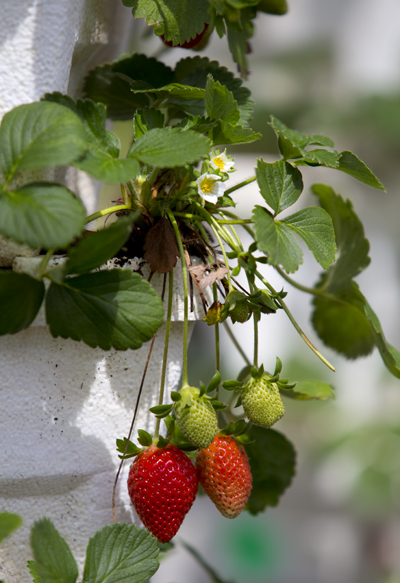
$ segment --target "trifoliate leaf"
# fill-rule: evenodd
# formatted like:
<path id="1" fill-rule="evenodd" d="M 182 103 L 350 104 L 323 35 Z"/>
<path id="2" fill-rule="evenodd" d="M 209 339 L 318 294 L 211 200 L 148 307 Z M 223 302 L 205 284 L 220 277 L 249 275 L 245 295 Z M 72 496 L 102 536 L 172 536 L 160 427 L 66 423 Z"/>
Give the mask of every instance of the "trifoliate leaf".
<path id="1" fill-rule="evenodd" d="M 0 231 L 4 236 L 13 238 L 20 243 L 27 243 L 31 248 L 58 249 L 64 248 L 83 232 L 85 217 L 85 210 L 82 204 L 73 193 L 63 186 L 49 183 L 34 183 L 22 187 L 17 190 L 0 193 Z"/>
<path id="2" fill-rule="evenodd" d="M 124 5 L 128 7 L 132 7 L 132 11 L 135 18 L 145 18 L 146 22 L 149 26 L 154 26 L 154 32 L 158 35 L 163 35 L 166 41 L 172 41 L 175 46 L 182 44 L 194 38 L 204 30 L 205 23 L 209 22 L 209 4 L 208 0 L 197 0 L 194 2 L 191 0 L 123 0 Z"/>
<path id="3" fill-rule="evenodd" d="M 223 85 L 217 81 L 214 81 L 210 74 L 206 83 L 205 97 L 205 104 L 207 115 L 210 119 L 220 120 L 233 125 L 237 124 L 240 118 L 240 114 L 237 103 L 234 98 L 233 94 Z"/>
<path id="4" fill-rule="evenodd" d="M 293 233 L 285 224 L 278 221 L 274 221 L 273 218 L 265 208 L 256 205 L 253 211 L 253 218 L 258 248 L 268 256 L 268 263 L 272 265 L 281 265 L 288 273 L 292 273 L 296 271 L 303 260 L 303 252 L 296 238 Z"/>
<path id="5" fill-rule="evenodd" d="M 323 209 L 318 207 L 308 207 L 297 212 L 285 218 L 280 221 L 281 225 L 286 225 L 302 238 L 318 262 L 324 269 L 328 269 L 331 264 L 335 259 L 336 244 L 335 241 L 335 234 L 331 218 L 327 212 Z"/>
<path id="6" fill-rule="evenodd" d="M 6 512 L 2 512 L 0 515 L 0 542 L 12 534 L 13 531 L 17 529 L 21 526 L 23 522 L 20 516 L 16 514 Z"/>
<path id="7" fill-rule="evenodd" d="M 280 433 L 272 429 L 265 429 L 254 425 L 249 432 L 250 437 L 255 441 L 250 445 L 246 445 L 245 449 L 249 459 L 253 481 L 253 485 L 250 497 L 245 508 L 253 515 L 260 513 L 268 506 L 277 506 L 280 497 L 290 484 L 295 473 L 296 454 L 292 444 Z"/>
<path id="8" fill-rule="evenodd" d="M 72 274 L 80 274 L 87 273 L 99 267 L 116 254 L 128 239 L 132 231 L 132 221 L 129 217 L 117 221 L 107 228 L 94 232 L 89 231 L 85 232 L 85 236 L 75 245 L 68 250 L 68 261 L 65 267 L 65 273 Z"/>
<path id="9" fill-rule="evenodd" d="M 368 255 L 369 249 L 369 242 L 365 237 L 362 223 L 353 209 L 352 204 L 349 200 L 344 201 L 342 197 L 336 194 L 332 188 L 325 185 L 319 184 L 312 187 L 312 191 L 318 196 L 320 205 L 329 213 L 332 218 L 337 246 L 337 260 L 330 268 L 328 273 L 324 281 L 324 285 L 329 291 L 334 292 L 335 290 L 347 285 L 350 280 L 366 268 L 370 264 L 370 259 Z"/>
<path id="10" fill-rule="evenodd" d="M 365 313 L 365 299 L 355 282 L 350 282 L 347 287 L 343 287 L 334 293 L 323 296 L 316 296 L 313 301 L 315 308 L 312 318 L 312 322 L 316 331 L 325 344 L 342 354 L 351 359 L 370 354 L 375 346 L 375 337 L 373 328 Z M 321 287 L 324 288 L 325 274 L 321 277 Z"/>
<path id="11" fill-rule="evenodd" d="M 257 161 L 256 175 L 261 194 L 269 206 L 275 211 L 275 215 L 294 204 L 300 196 L 303 190 L 303 185 L 302 176 L 299 170 L 284 160 L 280 160 L 273 163 L 266 163 L 261 159 Z"/>
<path id="12" fill-rule="evenodd" d="M 194 162 L 206 156 L 209 152 L 211 145 L 209 140 L 205 137 L 191 130 L 183 131 L 178 128 L 166 128 L 155 128 L 145 133 L 139 140 L 135 141 L 129 151 L 128 156 L 136 159 L 146 164 L 156 166 L 161 168 L 168 167 L 182 166 L 186 164 Z"/>
<path id="13" fill-rule="evenodd" d="M 156 539 L 145 529 L 132 525 L 116 523 L 105 526 L 90 539 L 86 552 L 86 559 L 82 583 L 145 583 L 157 571 L 159 564 L 157 557 L 159 553 Z"/>
<path id="14" fill-rule="evenodd" d="M 35 279 L 25 274 L 16 273 L 10 270 L 0 270 L 0 304 L 2 311 L 2 315 L 0 319 L 0 335 L 17 333 L 30 326 L 37 314 L 44 298 L 45 288 L 43 282 Z"/>
<path id="15" fill-rule="evenodd" d="M 116 269 L 108 271 L 103 271 L 66 279 L 62 285 L 52 283 L 47 295 L 46 306 L 46 318 L 53 336 L 81 340 L 93 347 L 98 346 L 104 350 L 108 350 L 112 347 L 121 350 L 140 348 L 143 342 L 150 340 L 163 321 L 163 307 L 161 299 L 147 281 L 143 280 L 140 275 L 127 270 Z"/>
<path id="16" fill-rule="evenodd" d="M 46 517 L 34 523 L 31 532 L 31 545 L 35 561 L 34 570 L 38 573 L 45 583 L 75 583 L 78 576 L 78 568 L 75 560 L 68 545 L 58 532 L 51 521 Z"/>
<path id="17" fill-rule="evenodd" d="M 84 94 L 95 102 L 101 102 L 106 105 L 108 117 L 115 119 L 130 120 L 137 109 L 151 106 L 149 97 L 143 94 L 132 94 L 131 85 L 134 81 L 141 81 L 149 87 L 161 87 L 173 82 L 173 73 L 171 69 L 154 58 L 139 54 L 135 54 L 120 59 L 111 64 L 107 64 L 96 67 L 90 72 L 85 81 L 84 88 Z"/>
<path id="18" fill-rule="evenodd" d="M 0 164 L 4 177 L 8 183 L 20 171 L 27 168 L 40 168 L 61 165 L 67 165 L 80 156 L 89 148 L 84 127 L 78 116 L 67 108 L 55 103 L 41 102 L 36 102 L 17 107 L 5 114 L 0 129 Z"/>
<path id="19" fill-rule="evenodd" d="M 349 151 L 344 151 L 340 153 L 338 169 L 350 175 L 368 186 L 384 191 L 386 190 L 382 183 L 380 181 L 365 164 L 356 155 Z"/>

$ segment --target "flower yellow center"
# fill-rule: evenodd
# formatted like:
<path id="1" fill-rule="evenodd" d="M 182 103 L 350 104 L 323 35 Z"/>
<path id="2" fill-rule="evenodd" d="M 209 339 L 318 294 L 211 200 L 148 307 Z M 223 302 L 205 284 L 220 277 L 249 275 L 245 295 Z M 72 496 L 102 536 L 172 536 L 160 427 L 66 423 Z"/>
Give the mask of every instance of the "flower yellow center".
<path id="1" fill-rule="evenodd" d="M 221 170 L 225 169 L 224 168 L 225 163 L 224 163 L 223 159 L 219 157 L 215 157 L 213 160 L 214 164 Z"/>
<path id="2" fill-rule="evenodd" d="M 201 183 L 201 190 L 206 194 L 211 194 L 214 186 L 215 180 L 214 180 L 210 178 L 204 178 L 202 182 Z"/>

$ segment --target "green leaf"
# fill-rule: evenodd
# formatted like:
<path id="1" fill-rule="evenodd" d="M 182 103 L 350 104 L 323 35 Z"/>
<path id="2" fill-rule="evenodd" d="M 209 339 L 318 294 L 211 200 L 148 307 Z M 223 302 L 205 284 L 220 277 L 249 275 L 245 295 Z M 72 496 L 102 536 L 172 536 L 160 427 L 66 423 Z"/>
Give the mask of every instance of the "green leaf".
<path id="1" fill-rule="evenodd" d="M 337 246 L 337 260 L 330 268 L 327 276 L 324 281 L 324 285 L 328 290 L 332 292 L 343 287 L 346 287 L 350 280 L 366 268 L 370 264 L 370 259 L 368 255 L 369 249 L 369 243 L 364 234 L 363 225 L 353 209 L 352 204 L 349 200 L 344 201 L 342 197 L 336 194 L 332 188 L 325 185 L 319 184 L 312 187 L 312 191 L 318 196 L 321 207 L 325 209 L 332 218 Z"/>
<path id="2" fill-rule="evenodd" d="M 328 269 L 331 264 L 335 259 L 336 244 L 335 241 L 335 234 L 331 217 L 324 209 L 317 207 L 308 207 L 297 212 L 281 220 L 281 226 L 286 225 L 302 238 L 318 262 L 324 269 Z"/>
<path id="3" fill-rule="evenodd" d="M 121 58 L 111 64 L 102 65 L 93 69 L 86 78 L 84 86 L 84 94 L 95 102 L 102 102 L 107 106 L 107 116 L 113 119 L 130 120 L 137 109 L 151 106 L 149 97 L 143 94 L 132 94 L 131 85 L 133 81 L 142 81 L 150 87 L 161 87 L 173 82 L 173 73 L 171 69 L 155 59 L 139 54 L 135 54 L 131 56 Z"/>
<path id="4" fill-rule="evenodd" d="M 314 399 L 321 400 L 335 399 L 335 394 L 332 386 L 327 383 L 317 380 L 304 380 L 299 382 L 289 391 L 282 391 L 283 396 L 292 396 L 297 399 L 304 400 Z"/>
<path id="5" fill-rule="evenodd" d="M 180 166 L 197 161 L 207 155 L 211 147 L 210 141 L 203 136 L 191 130 L 183 131 L 178 128 L 158 128 L 147 131 L 139 140 L 134 142 L 128 153 L 128 157 L 133 157 L 146 164 L 161 167 L 171 167 Z"/>
<path id="6" fill-rule="evenodd" d="M 292 444 L 280 433 L 272 429 L 265 429 L 254 425 L 248 434 L 255 441 L 250 445 L 246 445 L 245 449 L 249 459 L 253 480 L 253 485 L 250 497 L 245 508 L 253 515 L 263 511 L 268 506 L 277 506 L 280 497 L 290 484 L 295 473 L 296 454 Z"/>
<path id="7" fill-rule="evenodd" d="M 339 169 L 339 154 L 335 151 L 331 151 L 320 149 L 315 149 L 308 152 L 307 151 L 307 155 L 302 158 L 294 160 L 296 164 L 307 164 L 313 166 L 322 166 L 337 169 Z"/>
<path id="8" fill-rule="evenodd" d="M 58 532 L 51 521 L 46 517 L 34 523 L 31 532 L 31 545 L 34 558 L 36 563 L 35 568 L 42 579 L 47 583 L 75 583 L 78 575 L 78 567 L 68 545 Z"/>
<path id="9" fill-rule="evenodd" d="M 350 175 L 368 186 L 384 191 L 386 190 L 382 183 L 380 181 L 365 164 L 356 155 L 349 151 L 344 151 L 340 153 L 338 169 Z"/>
<path id="10" fill-rule="evenodd" d="M 375 343 L 378 348 L 382 358 L 386 366 L 392 374 L 398 378 L 400 378 L 400 352 L 386 341 L 381 325 L 375 313 L 364 297 L 364 306 L 365 314 L 373 329 L 375 339 Z"/>
<path id="11" fill-rule="evenodd" d="M 23 521 L 19 515 L 6 512 L 2 512 L 0 515 L 0 542 L 12 534 L 12 532 L 22 526 Z"/>
<path id="12" fill-rule="evenodd" d="M 162 87 L 157 88 L 153 88 L 149 86 L 143 87 L 138 84 L 133 83 L 130 88 L 134 94 L 149 93 L 163 99 L 167 98 L 167 97 L 185 101 L 196 100 L 204 100 L 205 94 L 205 89 L 177 83 L 172 83 Z M 204 108 L 204 103 L 202 106 L 202 112 Z"/>
<path id="13" fill-rule="evenodd" d="M 303 185 L 302 176 L 299 170 L 284 160 L 280 160 L 273 163 L 266 163 L 261 159 L 257 161 L 256 175 L 261 194 L 269 206 L 275 211 L 275 215 L 294 204 L 300 196 L 303 190 Z"/>
<path id="14" fill-rule="evenodd" d="M 281 15 L 285 14 L 288 10 L 288 6 L 286 0 L 261 0 L 257 7 L 257 10 L 263 12 L 277 15 Z"/>
<path id="15" fill-rule="evenodd" d="M 288 273 L 292 273 L 296 271 L 303 260 L 303 252 L 296 238 L 290 229 L 283 222 L 275 221 L 268 211 L 264 208 L 257 205 L 253 211 L 253 218 L 258 248 L 268 256 L 268 263 L 272 265 L 281 265 Z"/>
<path id="16" fill-rule="evenodd" d="M 146 22 L 149 26 L 154 26 L 154 32 L 158 35 L 163 35 L 166 41 L 172 41 L 175 46 L 181 44 L 194 38 L 203 31 L 206 22 L 209 22 L 209 4 L 208 0 L 196 0 L 196 3 L 189 0 L 122 0 L 125 6 L 132 7 L 132 11 L 135 18 L 145 18 Z"/>
<path id="17" fill-rule="evenodd" d="M 205 97 L 205 104 L 207 115 L 210 119 L 220 120 L 233 125 L 238 123 L 240 118 L 240 114 L 237 103 L 234 98 L 233 94 L 223 85 L 217 81 L 214 81 L 210 74 L 206 83 Z"/>
<path id="18" fill-rule="evenodd" d="M 255 133 L 252 129 L 238 125 L 234 126 L 223 121 L 222 121 L 213 129 L 213 145 L 230 145 L 254 142 L 262 137 L 260 133 Z"/>
<path id="19" fill-rule="evenodd" d="M 280 151 L 285 159 L 296 158 L 301 158 L 310 154 L 304 149 L 310 145 L 320 145 L 329 147 L 333 147 L 334 143 L 327 137 L 319 135 L 308 135 L 289 128 L 279 120 L 272 115 L 269 124 L 274 130 L 278 138 L 278 143 Z"/>
<path id="20" fill-rule="evenodd" d="M 84 171 L 99 180 L 109 183 L 113 183 L 120 184 L 134 179 L 140 171 L 140 165 L 135 159 L 116 159 L 106 151 L 100 150 L 95 150 L 91 149 L 84 157 L 73 163 L 74 166 Z"/>
<path id="21" fill-rule="evenodd" d="M 134 135 L 136 140 L 140 138 L 143 134 L 152 129 L 158 128 L 162 128 L 164 125 L 164 114 L 159 110 L 152 108 L 146 108 L 136 112 L 134 119 Z"/>
<path id="22" fill-rule="evenodd" d="M 120 350 L 140 348 L 143 342 L 150 340 L 163 321 L 163 308 L 161 300 L 150 284 L 142 279 L 140 275 L 127 270 L 116 269 L 108 271 L 103 271 L 67 279 L 62 286 L 52 283 L 47 295 L 46 308 L 47 321 L 53 336 L 81 340 L 93 347 L 98 346 L 104 350 L 108 350 L 112 347 Z"/>
<path id="23" fill-rule="evenodd" d="M 61 165 L 67 165 L 80 156 L 89 148 L 83 124 L 77 115 L 56 103 L 38 102 L 18 106 L 4 116 L 0 129 L 0 163 L 5 178 L 8 183 L 20 171 L 27 168 L 40 168 Z"/>
<path id="24" fill-rule="evenodd" d="M 227 34 L 228 44 L 233 60 L 237 63 L 239 71 L 244 79 L 247 79 L 248 72 L 246 55 L 248 52 L 248 39 L 252 37 L 253 33 L 253 27 L 250 21 L 243 22 L 243 17 L 241 24 L 245 24 L 241 30 L 233 30 L 228 27 Z"/>
<path id="25" fill-rule="evenodd" d="M 145 583 L 157 570 L 159 566 L 157 558 L 159 551 L 156 539 L 144 528 L 140 529 L 134 525 L 115 523 L 104 527 L 91 538 L 87 547 L 83 583 Z"/>
<path id="26" fill-rule="evenodd" d="M 61 249 L 70 244 L 74 238 L 80 235 L 84 227 L 85 215 L 85 210 L 81 202 L 66 187 L 49 183 L 33 183 L 14 191 L 4 192 L 0 196 L 0 231 L 4 236 L 13 238 L 20 243 L 27 243 L 31 248 Z"/>
<path id="27" fill-rule="evenodd" d="M 34 561 L 32 560 L 28 560 L 27 562 L 27 566 L 32 577 L 33 583 L 46 583 L 46 581 L 41 577 L 38 564 Z M 4 583 L 5 582 L 0 582 L 0 583 Z"/>
<path id="28" fill-rule="evenodd" d="M 25 274 L 16 273 L 10 270 L 0 270 L 0 303 L 2 311 L 2 315 L 0 319 L 0 335 L 17 333 L 26 328 L 32 323 L 38 312 L 44 298 L 45 288 L 43 282 L 32 278 Z"/>
<path id="29" fill-rule="evenodd" d="M 103 264 L 109 259 L 115 255 L 128 239 L 132 231 L 132 221 L 129 217 L 126 219 L 120 219 L 107 228 L 94 232 L 85 231 L 85 236 L 75 245 L 68 250 L 68 261 L 65 268 L 66 273 L 82 274 L 90 272 Z"/>
<path id="30" fill-rule="evenodd" d="M 355 282 L 350 282 L 347 286 L 327 296 L 315 296 L 314 303 L 315 309 L 312 318 L 312 322 L 316 331 L 325 344 L 342 354 L 351 359 L 370 354 L 375 346 L 375 336 L 373 328 L 365 313 L 365 299 Z M 325 273 L 322 279 L 322 287 L 324 287 Z"/>

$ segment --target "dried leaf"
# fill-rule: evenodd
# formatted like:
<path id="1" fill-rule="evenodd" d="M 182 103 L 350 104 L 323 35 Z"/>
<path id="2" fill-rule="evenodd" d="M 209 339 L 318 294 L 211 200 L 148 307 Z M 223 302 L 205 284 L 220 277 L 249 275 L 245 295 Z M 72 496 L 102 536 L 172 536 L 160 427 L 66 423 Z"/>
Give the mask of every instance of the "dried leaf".
<path id="1" fill-rule="evenodd" d="M 151 228 L 146 235 L 145 239 L 144 248 L 145 253 L 144 258 L 149 265 L 152 272 L 156 271 L 162 274 L 170 271 L 177 264 L 177 259 L 180 255 L 175 236 L 172 226 L 167 218 L 161 218 L 156 225 Z"/>
<path id="2" fill-rule="evenodd" d="M 190 273 L 195 278 L 201 289 L 204 289 L 218 280 L 222 280 L 224 278 L 228 271 L 226 267 L 215 264 L 208 264 L 206 265 L 193 265 L 188 268 Z"/>
<path id="3" fill-rule="evenodd" d="M 202 289 L 204 289 L 209 285 L 213 284 L 216 280 L 222 280 L 225 276 L 229 270 L 225 267 L 218 267 L 215 271 L 211 271 L 204 277 L 199 281 L 199 284 Z"/>

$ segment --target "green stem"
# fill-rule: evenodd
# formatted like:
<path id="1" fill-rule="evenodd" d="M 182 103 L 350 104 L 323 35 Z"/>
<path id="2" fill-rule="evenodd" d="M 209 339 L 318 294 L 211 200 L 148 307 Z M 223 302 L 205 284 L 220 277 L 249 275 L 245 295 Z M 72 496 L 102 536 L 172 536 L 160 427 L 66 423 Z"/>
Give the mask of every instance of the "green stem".
<path id="1" fill-rule="evenodd" d="M 125 210 L 133 210 L 132 208 L 126 205 L 115 205 L 117 206 L 108 207 L 90 215 L 85 219 L 85 223 L 87 224 L 97 219 L 112 213 Z"/>
<path id="2" fill-rule="evenodd" d="M 216 219 L 217 223 L 222 225 L 226 224 L 227 225 L 239 225 L 252 224 L 255 222 L 251 219 Z"/>
<path id="3" fill-rule="evenodd" d="M 183 282 L 184 294 L 184 322 L 183 345 L 183 355 L 182 378 L 182 387 L 186 387 L 189 386 L 188 380 L 187 367 L 188 322 L 188 291 L 187 272 L 185 255 L 181 238 L 178 225 L 174 216 L 170 209 L 167 209 L 167 213 L 174 230 L 180 252 L 181 258 Z"/>
<path id="4" fill-rule="evenodd" d="M 215 353 L 216 371 L 220 371 L 220 343 L 219 324 L 220 323 L 216 322 L 214 327 L 215 331 Z M 213 286 L 213 297 L 215 303 L 218 299 L 218 296 L 216 283 L 214 283 Z M 216 397 L 218 400 L 219 390 L 219 385 L 216 389 Z"/>
<path id="5" fill-rule="evenodd" d="M 162 405 L 164 400 L 164 395 L 166 375 L 169 341 L 171 322 L 172 312 L 173 290 L 173 269 L 171 269 L 169 273 L 169 284 L 167 316 L 165 336 L 163 357 L 161 377 L 160 385 L 159 398 L 158 405 Z M 155 439 L 158 439 L 159 435 L 159 431 L 161 419 L 157 418 L 156 423 L 154 435 Z"/>
<path id="6" fill-rule="evenodd" d="M 251 362 L 241 347 L 236 339 L 236 338 L 233 333 L 226 321 L 225 320 L 224 325 L 225 329 L 228 335 L 235 347 L 238 351 L 248 366 L 251 366 Z"/>
<path id="7" fill-rule="evenodd" d="M 316 354 L 324 364 L 334 372 L 335 372 L 335 368 L 316 348 L 307 337 L 301 329 L 288 308 L 283 299 L 277 298 L 278 301 L 283 309 L 287 315 L 289 319 L 299 334 L 312 351 Z M 277 293 L 275 290 L 263 276 L 256 269 L 255 274 L 273 294 Z"/>
<path id="8" fill-rule="evenodd" d="M 40 265 L 40 277 L 43 277 L 46 272 L 48 263 L 55 250 L 56 249 L 49 249 L 46 254 L 43 258 Z"/>
<path id="9" fill-rule="evenodd" d="M 257 369 L 258 367 L 258 317 L 257 313 L 253 314 L 254 334 L 254 365 Z"/>
<path id="10" fill-rule="evenodd" d="M 225 194 L 228 195 L 233 192 L 255 181 L 256 180 L 256 176 L 254 176 L 230 188 L 225 191 Z"/>
<path id="11" fill-rule="evenodd" d="M 255 239 L 255 234 L 253 230 L 249 227 L 248 226 L 247 221 L 242 223 L 243 228 L 248 232 L 253 239 Z M 237 215 L 231 212 L 224 209 L 223 214 L 236 220 L 240 220 Z"/>

